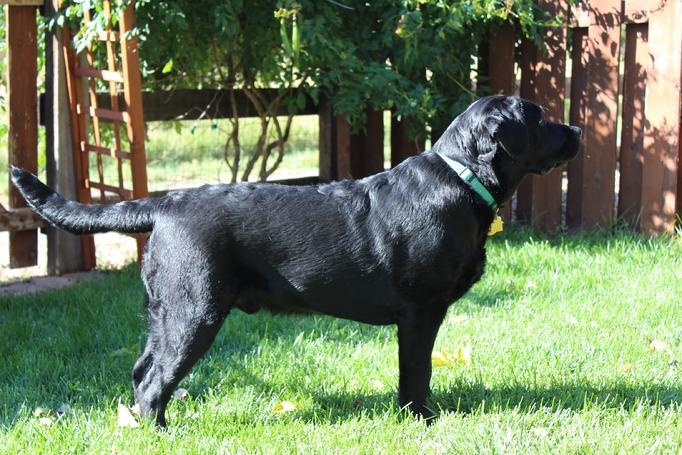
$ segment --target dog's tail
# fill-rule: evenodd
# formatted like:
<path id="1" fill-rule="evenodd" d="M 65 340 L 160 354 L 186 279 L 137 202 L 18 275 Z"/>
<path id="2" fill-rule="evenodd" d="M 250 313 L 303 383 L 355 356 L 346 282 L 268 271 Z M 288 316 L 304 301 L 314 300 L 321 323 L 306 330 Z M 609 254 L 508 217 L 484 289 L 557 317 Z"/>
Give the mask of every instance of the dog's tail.
<path id="1" fill-rule="evenodd" d="M 33 209 L 50 223 L 62 229 L 77 234 L 88 234 L 112 231 L 127 233 L 137 233 L 148 232 L 153 229 L 156 212 L 162 199 L 149 198 L 106 205 L 102 204 L 83 204 L 65 199 L 57 193 L 45 185 L 35 176 L 29 172 L 11 165 L 11 178 L 13 182 Z"/>

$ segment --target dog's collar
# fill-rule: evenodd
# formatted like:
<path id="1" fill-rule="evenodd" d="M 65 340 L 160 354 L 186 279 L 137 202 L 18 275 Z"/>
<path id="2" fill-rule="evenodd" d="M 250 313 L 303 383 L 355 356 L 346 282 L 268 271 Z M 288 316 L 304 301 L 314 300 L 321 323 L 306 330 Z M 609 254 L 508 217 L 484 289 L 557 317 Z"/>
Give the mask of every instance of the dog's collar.
<path id="1" fill-rule="evenodd" d="M 438 152 L 433 152 L 437 155 L 452 169 L 456 172 L 459 177 L 490 206 L 495 210 L 497 209 L 497 204 L 494 198 L 471 170 L 463 164 L 444 155 Z"/>

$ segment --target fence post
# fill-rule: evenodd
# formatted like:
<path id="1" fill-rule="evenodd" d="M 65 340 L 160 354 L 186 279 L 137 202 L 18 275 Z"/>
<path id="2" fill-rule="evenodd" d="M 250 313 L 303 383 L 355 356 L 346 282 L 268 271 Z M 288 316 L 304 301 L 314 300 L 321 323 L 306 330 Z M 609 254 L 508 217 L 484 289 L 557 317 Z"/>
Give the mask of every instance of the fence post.
<path id="1" fill-rule="evenodd" d="M 331 103 L 328 98 L 321 96 L 318 110 L 319 132 L 319 173 L 320 179 L 324 181 L 349 179 L 351 175 L 350 162 L 351 164 L 350 149 L 350 126 L 345 117 L 334 115 Z"/>
<path id="2" fill-rule="evenodd" d="M 422 135 L 416 139 L 412 139 L 407 135 L 407 126 L 410 120 L 405 118 L 399 119 L 392 115 L 391 120 L 390 132 L 391 166 L 392 168 L 404 160 L 423 151 L 425 147 L 424 133 L 422 129 Z"/>
<path id="3" fill-rule="evenodd" d="M 513 94 L 515 78 L 514 66 L 515 60 L 515 28 L 513 23 L 506 22 L 498 29 L 489 33 L 486 39 L 479 47 L 479 59 L 478 72 L 479 78 L 478 86 L 485 85 L 489 90 L 490 94 Z M 499 209 L 499 213 L 505 221 L 511 221 L 511 200 Z"/>
<path id="4" fill-rule="evenodd" d="M 681 198 L 679 191 L 678 173 L 680 142 L 680 88 L 682 69 L 682 3 L 678 1 L 666 1 L 649 10 L 649 41 L 654 44 L 649 47 L 650 63 L 647 72 L 647 102 L 645 108 L 646 123 L 644 137 L 644 155 L 642 179 L 642 210 L 641 229 L 646 232 L 674 232 L 676 208 L 679 213 Z"/>
<path id="5" fill-rule="evenodd" d="M 74 169 L 74 161 L 69 122 L 69 107 L 66 89 L 65 64 L 62 49 L 62 32 L 53 33 L 46 30 L 46 50 L 45 111 L 47 184 L 66 198 L 75 200 L 77 196 Z M 47 228 L 48 250 L 48 271 L 49 275 L 68 273 L 83 269 L 80 239 L 74 235 L 50 226 Z M 58 7 L 58 0 L 50 0 L 45 3 L 47 17 L 54 15 Z"/>
<path id="6" fill-rule="evenodd" d="M 566 24 L 561 26 L 549 28 L 545 35 L 546 53 L 538 51 L 528 40 L 524 40 L 523 45 L 521 96 L 542 105 L 547 109 L 546 118 L 551 121 L 564 122 L 565 65 L 566 49 Z M 527 177 L 518 188 L 518 218 L 531 222 L 535 227 L 547 230 L 557 229 L 560 225 L 562 213 L 562 169 L 556 169 L 544 176 L 535 176 Z M 538 3 L 553 17 L 568 17 L 568 4 L 566 0 L 543 0 Z"/>
<path id="7" fill-rule="evenodd" d="M 588 98 L 588 85 L 587 68 L 589 57 L 588 22 L 583 22 L 573 29 L 571 58 L 572 64 L 570 94 L 570 101 L 569 124 L 581 127 L 585 132 L 586 113 Z M 576 157 L 568 163 L 567 170 L 568 179 L 567 190 L 567 198 L 566 221 L 568 226 L 572 228 L 579 228 L 582 218 L 582 203 L 584 195 L 583 188 L 583 176 L 585 156 L 584 141 L 581 141 L 579 151 Z"/>
<path id="8" fill-rule="evenodd" d="M 360 178 L 380 172 L 384 170 L 384 158 L 383 154 L 384 144 L 384 134 L 383 111 L 379 110 L 367 109 L 366 114 L 367 119 L 364 132 L 352 134 L 350 139 L 351 165 L 351 173 L 354 179 Z"/>
<path id="9" fill-rule="evenodd" d="M 572 223 L 586 229 L 597 226 L 607 226 L 612 222 L 615 209 L 615 178 L 617 147 L 616 127 L 618 111 L 619 79 L 619 58 L 621 7 L 621 0 L 592 0 L 589 4 L 589 23 L 587 33 L 588 46 L 587 69 L 587 93 L 585 109 L 584 155 L 581 160 L 580 200 L 576 202 L 578 206 L 573 212 L 576 216 Z"/>
<path id="10" fill-rule="evenodd" d="M 8 127 L 9 163 L 23 168 L 37 174 L 37 41 L 36 6 L 23 6 L 9 5 L 7 9 L 7 27 L 8 85 Z M 27 231 L 10 232 L 10 267 L 15 268 L 31 266 L 37 264 L 37 229 Z M 26 202 L 17 189 L 10 184 L 9 201 L 10 208 L 26 207 Z"/>
<path id="11" fill-rule="evenodd" d="M 619 188 L 618 215 L 622 217 L 635 229 L 639 229 L 639 225 L 642 206 L 642 177 L 644 156 L 644 139 L 647 67 L 649 58 L 648 41 L 648 25 L 644 23 L 627 24 L 626 29 L 625 54 L 625 63 L 623 79 L 623 102 L 621 144 L 620 151 L 620 175 Z"/>

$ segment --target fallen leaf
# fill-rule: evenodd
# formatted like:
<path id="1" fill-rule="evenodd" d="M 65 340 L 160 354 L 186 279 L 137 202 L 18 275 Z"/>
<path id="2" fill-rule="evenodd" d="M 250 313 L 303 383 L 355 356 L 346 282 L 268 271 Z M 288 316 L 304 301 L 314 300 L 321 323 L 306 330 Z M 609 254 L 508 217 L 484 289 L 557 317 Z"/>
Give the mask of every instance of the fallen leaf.
<path id="1" fill-rule="evenodd" d="M 47 426 L 45 427 L 49 427 L 53 424 L 54 420 L 50 417 L 41 417 L 39 420 L 40 425 Z"/>
<path id="2" fill-rule="evenodd" d="M 566 321 L 570 324 L 574 325 L 578 323 L 578 322 L 577 318 L 571 315 L 566 315 Z"/>
<path id="3" fill-rule="evenodd" d="M 624 364 L 619 367 L 619 371 L 622 373 L 626 374 L 630 373 L 633 367 L 633 365 L 631 364 Z"/>
<path id="4" fill-rule="evenodd" d="M 175 391 L 174 396 L 175 399 L 180 400 L 188 397 L 189 395 L 187 390 L 183 388 L 180 388 Z"/>
<path id="5" fill-rule="evenodd" d="M 296 410 L 296 404 L 292 402 L 288 401 L 281 401 L 283 402 L 276 403 L 274 406 L 273 410 L 273 414 L 280 414 L 293 411 Z"/>
<path id="6" fill-rule="evenodd" d="M 38 407 L 34 409 L 33 413 L 34 417 L 41 417 L 50 415 L 52 412 L 52 410 L 48 408 Z"/>
<path id="7" fill-rule="evenodd" d="M 132 409 L 122 403 L 118 403 L 118 417 L 117 422 L 119 427 L 126 428 L 135 428 L 139 427 L 139 422 L 135 418 L 132 413 Z"/>
<path id="8" fill-rule="evenodd" d="M 536 436 L 541 437 L 547 437 L 549 433 L 549 431 L 547 428 L 541 427 L 533 427 L 535 428 L 531 428 L 531 430 Z"/>
<path id="9" fill-rule="evenodd" d="M 377 379 L 373 379 L 371 383 L 373 388 L 376 390 L 384 390 L 385 388 L 385 384 L 381 381 Z"/>
<path id="10" fill-rule="evenodd" d="M 471 346 L 467 345 L 465 346 L 461 346 L 458 348 L 457 355 L 457 360 L 458 362 L 463 364 L 468 365 L 471 363 Z"/>
<path id="11" fill-rule="evenodd" d="M 468 320 L 468 316 L 466 314 L 463 314 L 459 315 L 455 315 L 450 318 L 450 323 L 453 324 L 457 324 L 465 321 Z"/>
<path id="12" fill-rule="evenodd" d="M 455 358 L 449 353 L 445 351 L 432 351 L 432 362 L 433 366 L 438 367 L 442 367 L 449 366 L 455 363 Z"/>
<path id="13" fill-rule="evenodd" d="M 665 342 L 658 340 L 652 340 L 649 345 L 649 349 L 653 352 L 658 351 L 666 351 L 669 349 L 668 348 Z"/>

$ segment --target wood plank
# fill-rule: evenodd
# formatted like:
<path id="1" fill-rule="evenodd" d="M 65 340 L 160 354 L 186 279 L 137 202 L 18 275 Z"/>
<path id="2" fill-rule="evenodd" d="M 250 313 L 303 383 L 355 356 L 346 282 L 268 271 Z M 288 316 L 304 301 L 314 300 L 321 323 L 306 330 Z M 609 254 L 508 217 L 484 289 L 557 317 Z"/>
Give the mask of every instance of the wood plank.
<path id="1" fill-rule="evenodd" d="M 99 108 L 91 106 L 86 107 L 80 104 L 76 104 L 76 112 L 80 115 L 88 114 L 90 117 L 114 121 L 129 123 L 131 122 L 129 113 L 125 111 L 115 111 L 111 109 Z"/>
<path id="2" fill-rule="evenodd" d="M 88 174 L 88 154 L 80 151 L 80 142 L 87 139 L 87 125 L 85 116 L 77 114 L 77 106 L 82 102 L 87 102 L 83 93 L 84 87 L 80 80 L 73 73 L 77 65 L 75 52 L 71 46 L 71 30 L 65 26 L 62 30 L 62 50 L 64 55 L 66 79 L 70 117 L 70 125 L 73 153 L 74 179 L 76 183 L 76 199 L 83 203 L 91 203 L 91 192 L 81 184 Z M 81 235 L 79 238 L 82 255 L 81 260 L 83 270 L 93 269 L 96 264 L 94 237 L 90 235 Z"/>
<path id="3" fill-rule="evenodd" d="M 43 5 L 45 0 L 0 0 L 0 5 L 19 6 L 41 6 Z"/>
<path id="4" fill-rule="evenodd" d="M 350 164 L 352 177 L 356 179 L 374 174 L 384 170 L 384 163 L 383 148 L 384 140 L 383 111 L 379 111 L 368 109 L 366 114 L 367 118 L 365 130 L 357 133 L 351 133 L 350 140 L 351 163 Z"/>
<path id="5" fill-rule="evenodd" d="M 572 51 L 571 56 L 572 66 L 570 88 L 570 103 L 569 124 L 581 127 L 585 132 L 586 108 L 588 96 L 588 83 L 587 68 L 589 57 L 589 40 L 587 27 L 573 28 L 572 41 Z M 584 197 L 588 197 L 583 191 L 583 174 L 585 157 L 584 142 L 581 140 L 580 149 L 576 157 L 568 163 L 567 168 L 568 183 L 567 188 L 567 196 L 566 223 L 571 228 L 579 228 L 582 217 L 582 202 Z"/>
<path id="6" fill-rule="evenodd" d="M 340 180 L 350 178 L 350 126 L 344 117 L 335 115 L 332 108 L 331 103 L 326 97 L 321 97 L 318 110 L 319 132 L 319 176 L 323 181 Z"/>
<path id="7" fill-rule="evenodd" d="M 649 43 L 656 43 L 649 46 L 650 61 L 647 70 L 647 87 L 645 113 L 646 122 L 644 142 L 642 209 L 641 227 L 645 233 L 674 232 L 677 199 L 679 151 L 680 145 L 680 109 L 681 99 L 680 88 L 682 69 L 682 1 L 668 1 L 649 11 Z"/>
<path id="8" fill-rule="evenodd" d="M 48 226 L 47 222 L 30 208 L 19 208 L 8 211 L 0 210 L 0 231 L 10 231 L 10 233 L 17 233 L 25 231 L 31 231 Z"/>
<path id="9" fill-rule="evenodd" d="M 623 105 L 620 157 L 620 171 L 618 215 L 624 219 L 633 227 L 638 229 L 641 211 L 642 181 L 642 167 L 644 159 L 644 148 L 645 108 L 647 69 L 649 62 L 648 39 L 648 24 L 628 24 L 626 28 L 625 59 L 625 68 L 623 86 Z"/>
<path id="10" fill-rule="evenodd" d="M 79 77 L 83 77 L 98 78 L 109 82 L 124 83 L 123 75 L 117 71 L 103 70 L 98 70 L 90 68 L 75 68 L 75 75 Z"/>
<path id="11" fill-rule="evenodd" d="M 66 85 L 65 64 L 62 49 L 61 30 L 54 31 L 46 30 L 45 99 L 45 123 L 47 184 L 68 199 L 76 199 L 76 182 L 74 174 L 74 161 L 69 122 L 70 116 Z M 52 226 L 47 226 L 47 269 L 49 275 L 59 275 L 75 272 L 83 269 L 82 263 L 81 242 L 79 237 Z M 46 17 L 53 17 L 59 6 L 59 0 L 49 0 L 45 2 Z"/>
<path id="12" fill-rule="evenodd" d="M 628 0 L 623 2 L 624 6 L 622 16 L 622 21 L 625 23 L 644 23 L 648 22 L 649 6 L 652 2 L 652 0 Z"/>
<path id="13" fill-rule="evenodd" d="M 203 89 L 199 90 L 189 89 L 179 89 L 171 91 L 143 92 L 144 117 L 146 121 L 162 121 L 182 119 L 187 120 L 193 120 L 203 118 L 231 118 L 233 114 L 227 90 Z M 243 118 L 258 117 L 257 113 L 248 98 L 240 89 L 235 92 L 238 115 Z M 305 98 L 305 103 L 302 109 L 294 109 L 295 115 L 317 115 L 318 107 L 314 100 L 302 89 L 292 90 L 292 96 L 298 96 L 297 93 L 302 93 Z M 275 89 L 260 89 L 259 91 L 268 104 L 278 96 L 279 91 Z M 284 103 L 280 103 L 276 115 L 287 115 L 290 111 Z"/>
<path id="14" fill-rule="evenodd" d="M 23 168 L 37 174 L 37 129 L 38 125 L 37 112 L 37 39 L 36 6 L 8 6 L 7 11 L 7 22 L 6 37 L 7 41 L 8 101 L 8 151 L 9 163 Z M 37 264 L 38 251 L 37 244 L 37 230 L 10 232 L 10 267 L 15 268 L 31 266 Z M 11 208 L 19 208 L 27 205 L 18 190 L 10 183 L 9 202 Z"/>
<path id="15" fill-rule="evenodd" d="M 514 90 L 515 74 L 515 29 L 513 23 L 504 23 L 500 28 L 490 33 L 488 37 L 484 55 L 480 55 L 481 60 L 478 62 L 483 63 L 483 67 L 479 66 L 479 74 L 483 75 L 486 82 L 488 90 L 491 94 L 513 94 Z M 505 221 L 512 221 L 511 200 L 499 208 L 499 213 Z"/>
<path id="16" fill-rule="evenodd" d="M 134 195 L 134 191 L 129 190 L 124 188 L 120 188 L 116 186 L 106 184 L 90 180 L 91 179 L 85 179 L 84 184 L 85 188 L 92 188 L 108 192 L 117 194 L 124 199 L 138 199 Z"/>
<path id="17" fill-rule="evenodd" d="M 148 196 L 145 145 L 145 126 L 143 113 L 142 87 L 137 35 L 125 38 L 135 26 L 135 1 L 133 0 L 124 11 L 119 23 L 120 43 L 122 66 L 122 72 L 125 78 L 124 91 L 124 97 L 131 119 L 128 135 L 130 145 L 133 192 L 132 197 L 136 199 Z M 138 262 L 141 263 L 147 236 L 141 235 L 136 237 L 138 250 Z"/>
<path id="18" fill-rule="evenodd" d="M 551 121 L 558 122 L 564 122 L 565 69 L 566 47 L 566 26 L 548 28 L 544 36 L 545 50 L 536 54 L 523 69 L 534 82 L 526 85 L 523 96 L 542 105 L 546 108 L 546 118 Z M 528 184 L 519 188 L 520 193 L 529 192 L 531 196 L 525 195 L 526 199 L 530 198 L 530 204 L 525 207 L 526 211 L 525 215 L 534 227 L 545 230 L 554 230 L 560 227 L 562 216 L 562 169 L 556 169 L 543 176 L 533 176 L 525 178 L 533 180 L 529 189 Z M 568 4 L 566 0 L 543 0 L 538 4 L 554 17 L 568 17 Z"/>
<path id="19" fill-rule="evenodd" d="M 589 55 L 587 68 L 588 80 L 585 133 L 584 137 L 585 155 L 583 162 L 582 198 L 581 203 L 579 225 L 584 228 L 591 228 L 597 226 L 610 226 L 613 220 L 615 209 L 615 177 L 617 148 L 616 125 L 618 113 L 619 78 L 620 12 L 621 0 L 595 0 L 590 3 L 591 7 L 591 21 L 588 32 Z"/>
<path id="20" fill-rule="evenodd" d="M 115 148 L 109 148 L 86 143 L 82 141 L 80 142 L 81 151 L 86 152 L 91 152 L 99 154 L 105 156 L 116 157 L 124 159 L 131 159 L 131 154 L 128 152 L 122 151 Z"/>
<path id="21" fill-rule="evenodd" d="M 421 137 L 417 139 L 409 138 L 407 125 L 410 119 L 399 119 L 392 115 L 391 116 L 390 141 L 391 141 L 391 166 L 394 167 L 404 160 L 423 151 L 425 146 L 424 132 Z"/>

